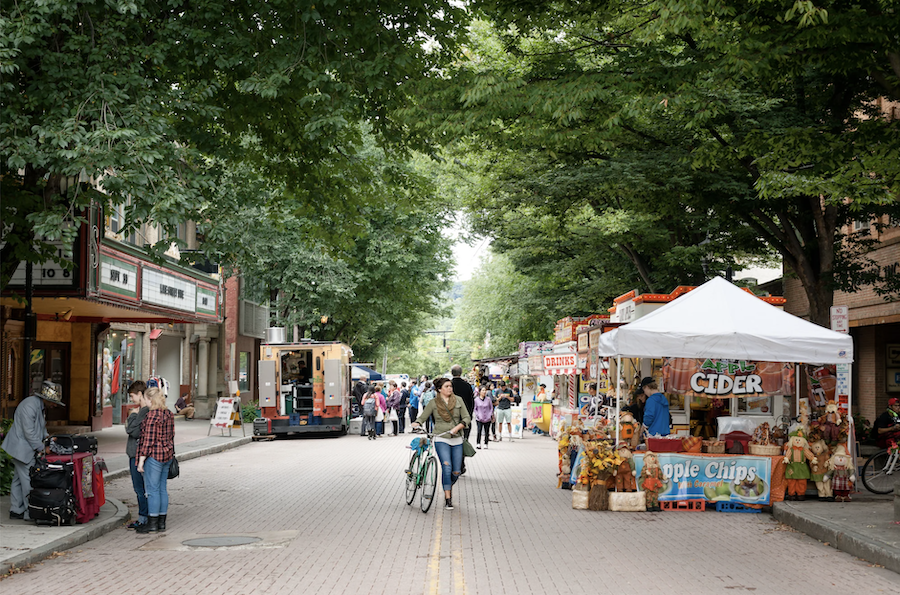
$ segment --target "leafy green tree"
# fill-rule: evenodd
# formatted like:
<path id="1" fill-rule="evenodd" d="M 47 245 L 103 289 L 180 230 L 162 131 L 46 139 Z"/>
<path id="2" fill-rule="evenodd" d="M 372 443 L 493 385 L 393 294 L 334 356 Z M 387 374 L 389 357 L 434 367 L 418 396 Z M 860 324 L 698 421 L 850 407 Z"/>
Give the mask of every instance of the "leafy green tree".
<path id="1" fill-rule="evenodd" d="M 473 42 L 453 69 L 420 85 L 422 101 L 402 112 L 419 131 L 442 143 L 459 141 L 496 148 L 528 168 L 531 154 L 539 154 L 549 165 L 521 176 L 523 180 L 554 179 L 569 172 L 594 172 L 602 205 L 593 215 L 609 218 L 611 200 L 629 200 L 625 221 L 647 221 L 651 227 L 628 231 L 644 239 L 646 230 L 665 228 L 658 240 L 681 229 L 683 241 L 670 244 L 684 264 L 696 263 L 706 250 L 727 254 L 729 246 L 755 253 L 758 247 L 744 242 L 747 230 L 777 252 L 805 287 L 814 322 L 827 323 L 834 288 L 851 290 L 865 283 L 879 283 L 883 291 L 897 290 L 897 277 L 884 275 L 860 254 L 872 246 L 867 238 L 844 233 L 851 221 L 897 213 L 900 166 L 899 124 L 881 116 L 876 102 L 880 96 L 900 101 L 900 59 L 896 43 L 900 14 L 890 1 L 870 0 L 849 4 L 832 0 L 817 3 L 789 0 L 724 0 L 546 2 L 487 0 L 474 3 L 486 20 L 473 27 Z M 632 259 L 646 287 L 666 279 L 651 263 L 647 273 Z M 650 241 L 640 258 L 661 254 L 658 242 Z"/>
<path id="2" fill-rule="evenodd" d="M 539 286 L 541 281 L 534 277 L 529 277 L 517 272 L 504 254 L 489 254 L 470 280 L 466 281 L 454 324 L 455 338 L 465 341 L 470 350 L 472 359 L 506 355 L 516 351 L 520 341 L 543 340 L 550 338 L 555 321 L 562 316 L 558 316 L 557 304 L 547 302 Z"/>
<path id="3" fill-rule="evenodd" d="M 364 145 L 351 147 L 355 158 L 336 162 L 347 165 L 340 173 L 340 183 L 346 195 L 357 197 L 357 213 L 340 218 L 341 212 L 328 214 L 329 223 L 312 213 L 286 211 L 282 194 L 290 191 L 285 187 L 270 187 L 268 178 L 249 168 L 234 173 L 232 183 L 219 187 L 220 203 L 231 207 L 209 214 L 202 227 L 210 251 L 218 260 L 231 263 L 260 290 L 254 299 L 271 302 L 277 325 L 299 327 L 301 336 L 321 340 L 340 340 L 353 346 L 357 360 L 378 359 L 379 348 L 413 343 L 425 318 L 441 313 L 440 298 L 447 287 L 451 268 L 450 239 L 443 234 L 447 208 L 436 199 L 429 179 L 419 174 L 411 161 L 395 158 L 376 146 L 372 137 L 366 135 Z"/>
<path id="4" fill-rule="evenodd" d="M 148 220 L 171 229 L 184 220 L 200 220 L 228 170 L 247 163 L 272 185 L 287 189 L 281 197 L 314 214 L 339 212 L 356 199 L 341 192 L 340 173 L 322 164 L 337 153 L 350 157 L 348 147 L 361 139 L 361 122 L 369 122 L 382 142 L 397 141 L 401 134 L 387 114 L 407 101 L 407 83 L 440 64 L 455 46 L 463 11 L 453 3 L 437 0 L 379 2 L 320 0 L 168 0 L 24 0 L 7 4 L 0 15 L 0 90 L 0 189 L 3 193 L 0 286 L 2 290 L 19 261 L 40 262 L 54 257 L 53 239 L 68 244 L 75 235 L 82 210 L 93 200 L 105 206 L 127 204 L 127 224 L 130 229 Z"/>

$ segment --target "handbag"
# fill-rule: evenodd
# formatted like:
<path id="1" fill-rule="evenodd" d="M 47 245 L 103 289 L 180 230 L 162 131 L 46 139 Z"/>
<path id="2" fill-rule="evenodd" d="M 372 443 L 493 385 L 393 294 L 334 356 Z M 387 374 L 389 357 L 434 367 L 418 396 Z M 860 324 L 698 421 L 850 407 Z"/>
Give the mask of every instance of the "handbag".
<path id="1" fill-rule="evenodd" d="M 463 439 L 463 451 L 464 457 L 474 457 L 476 453 L 475 448 L 471 444 L 468 439 Z"/>
<path id="2" fill-rule="evenodd" d="M 178 466 L 178 460 L 174 456 L 169 467 L 167 479 L 173 479 L 178 477 L 180 473 L 179 464 Z"/>
<path id="3" fill-rule="evenodd" d="M 391 421 L 398 421 L 399 419 L 398 413 L 396 410 L 392 409 L 390 412 L 389 419 Z"/>

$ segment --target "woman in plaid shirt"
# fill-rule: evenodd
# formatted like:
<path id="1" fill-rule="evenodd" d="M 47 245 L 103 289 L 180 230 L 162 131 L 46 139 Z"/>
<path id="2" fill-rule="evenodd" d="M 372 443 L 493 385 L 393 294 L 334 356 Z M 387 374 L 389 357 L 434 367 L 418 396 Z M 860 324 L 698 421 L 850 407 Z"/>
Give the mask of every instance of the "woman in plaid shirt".
<path id="1" fill-rule="evenodd" d="M 168 505 L 168 496 L 166 485 L 170 465 L 174 457 L 174 414 L 166 408 L 164 393 L 157 388 L 149 388 L 144 396 L 150 401 L 150 408 L 141 425 L 141 436 L 137 452 L 138 460 L 138 471 L 144 474 L 144 483 L 147 494 L 149 521 L 145 524 L 140 526 L 135 530 L 140 533 L 149 533 L 166 530 L 166 516 Z"/>

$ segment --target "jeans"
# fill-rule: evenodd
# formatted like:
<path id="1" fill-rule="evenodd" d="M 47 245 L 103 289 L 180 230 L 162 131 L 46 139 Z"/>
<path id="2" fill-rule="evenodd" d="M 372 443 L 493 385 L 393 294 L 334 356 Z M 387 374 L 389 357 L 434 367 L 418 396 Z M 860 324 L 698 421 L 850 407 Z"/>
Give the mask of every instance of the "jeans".
<path id="1" fill-rule="evenodd" d="M 362 431 L 361 435 L 369 434 L 374 435 L 375 433 L 375 415 L 365 416 L 363 418 Z"/>
<path id="2" fill-rule="evenodd" d="M 168 495 L 166 486 L 171 459 L 165 462 L 160 462 L 150 456 L 144 463 L 144 483 L 147 491 L 148 513 L 148 517 L 158 517 L 156 516 L 167 514 L 168 502 Z"/>
<path id="3" fill-rule="evenodd" d="M 409 409 L 409 416 L 410 422 L 415 422 L 418 416 L 419 411 L 417 407 L 414 407 L 410 406 Z"/>
<path id="4" fill-rule="evenodd" d="M 435 441 L 434 446 L 441 464 L 442 474 L 442 484 L 444 490 L 451 490 L 453 484 L 455 484 L 459 477 L 463 460 L 463 448 L 462 444 L 453 446 L 443 442 Z"/>
<path id="5" fill-rule="evenodd" d="M 407 408 L 401 408 L 397 410 L 399 421 L 399 433 L 405 433 L 406 409 Z"/>
<path id="6" fill-rule="evenodd" d="M 137 497 L 138 505 L 138 522 L 142 523 L 146 523 L 148 518 L 148 505 L 143 474 L 137 471 L 137 459 L 132 456 L 129 460 L 129 466 L 133 487 Z M 146 470 L 146 462 L 145 464 L 145 472 Z"/>
<path id="7" fill-rule="evenodd" d="M 486 422 L 478 421 L 477 437 L 476 444 L 480 443 L 482 440 L 482 432 L 484 432 L 484 444 L 488 445 L 490 434 L 491 421 Z"/>

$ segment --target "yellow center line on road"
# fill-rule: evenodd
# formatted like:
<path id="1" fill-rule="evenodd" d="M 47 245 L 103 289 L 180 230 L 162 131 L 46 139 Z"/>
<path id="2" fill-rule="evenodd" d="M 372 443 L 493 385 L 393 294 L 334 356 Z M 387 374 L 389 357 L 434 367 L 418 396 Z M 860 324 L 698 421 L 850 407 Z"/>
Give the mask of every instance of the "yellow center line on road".
<path id="1" fill-rule="evenodd" d="M 440 563 L 440 557 L 442 542 L 443 516 L 440 512 L 434 511 L 437 515 L 434 531 L 433 541 L 426 574 L 425 589 L 425 595 L 437 595 L 439 591 Z"/>
<path id="2" fill-rule="evenodd" d="M 456 514 L 454 519 L 459 526 L 451 529 L 450 542 L 450 555 L 446 557 L 449 561 L 450 567 L 449 572 L 452 579 L 449 585 L 452 595 L 467 595 L 467 588 L 464 573 L 462 545 L 462 526 L 460 514 Z M 433 541 L 426 572 L 425 589 L 425 595 L 439 595 L 441 584 L 441 555 L 443 543 L 443 523 L 445 514 L 440 509 L 434 512 L 438 515 L 435 523 Z M 445 565 L 444 572 L 448 571 Z"/>

